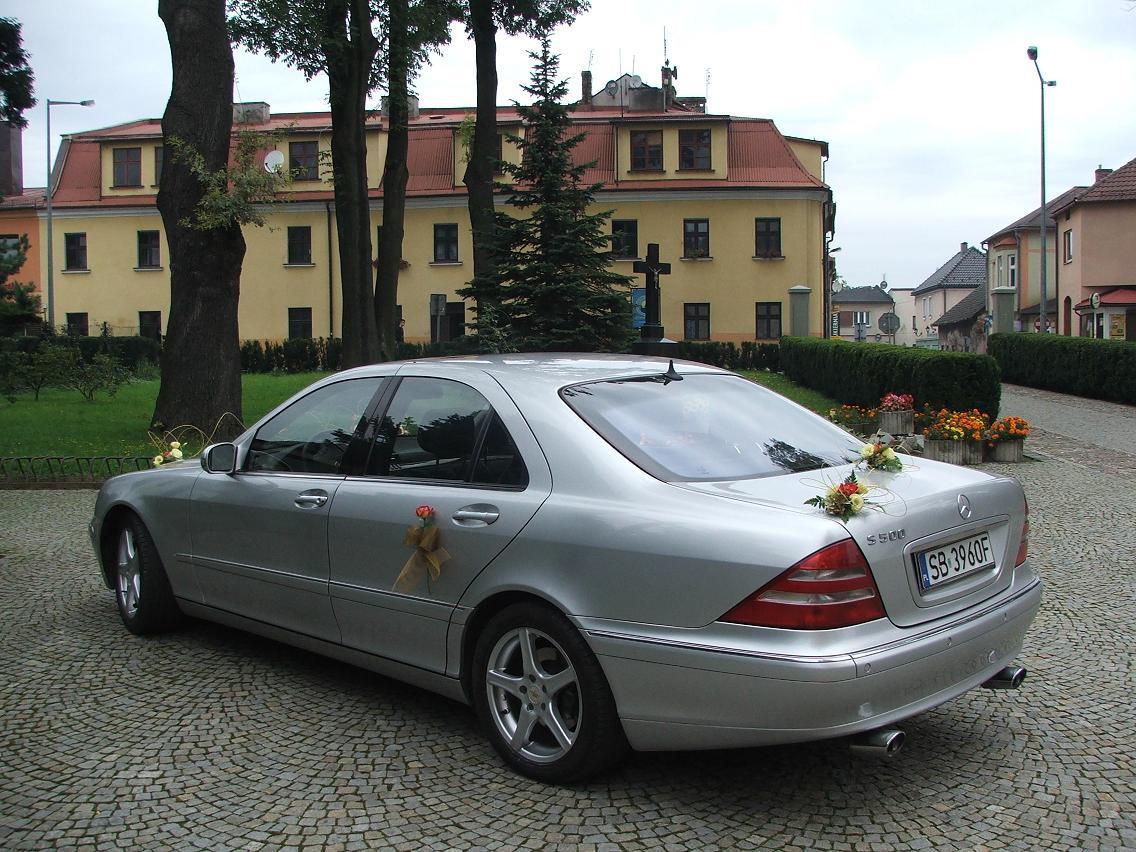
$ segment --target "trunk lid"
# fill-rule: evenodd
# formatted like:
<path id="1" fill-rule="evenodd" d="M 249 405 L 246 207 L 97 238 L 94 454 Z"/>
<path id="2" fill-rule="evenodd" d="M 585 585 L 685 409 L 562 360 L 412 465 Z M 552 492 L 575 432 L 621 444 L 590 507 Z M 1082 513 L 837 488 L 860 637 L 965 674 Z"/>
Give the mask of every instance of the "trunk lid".
<path id="1" fill-rule="evenodd" d="M 1011 585 L 1025 515 L 1023 490 L 1016 481 L 948 464 L 904 456 L 905 469 L 897 474 L 856 469 L 857 478 L 869 485 L 868 506 L 844 523 L 834 517 L 831 522 L 843 525 L 868 559 L 888 617 L 898 626 L 911 626 L 959 612 L 1003 591 Z M 854 468 L 852 464 L 810 472 L 744 480 L 709 482 L 679 482 L 674 485 L 694 491 L 815 516 L 822 511 L 803 502 L 824 492 L 830 484 L 841 482 Z M 923 589 L 919 555 L 983 536 L 974 546 L 980 549 L 988 542 L 994 564 Z"/>

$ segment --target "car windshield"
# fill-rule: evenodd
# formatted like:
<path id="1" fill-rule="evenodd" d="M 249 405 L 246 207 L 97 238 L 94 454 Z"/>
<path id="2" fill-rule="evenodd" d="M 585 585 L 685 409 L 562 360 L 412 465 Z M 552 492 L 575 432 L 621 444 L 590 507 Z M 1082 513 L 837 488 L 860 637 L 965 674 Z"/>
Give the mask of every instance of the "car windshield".
<path id="1" fill-rule="evenodd" d="M 664 480 L 708 481 L 756 478 L 839 465 L 859 458 L 860 442 L 826 421 L 741 377 L 721 374 L 687 374 L 677 381 L 665 375 L 617 379 L 579 384 L 562 389 L 561 396 L 572 409 L 627 458 L 652 475 Z"/>

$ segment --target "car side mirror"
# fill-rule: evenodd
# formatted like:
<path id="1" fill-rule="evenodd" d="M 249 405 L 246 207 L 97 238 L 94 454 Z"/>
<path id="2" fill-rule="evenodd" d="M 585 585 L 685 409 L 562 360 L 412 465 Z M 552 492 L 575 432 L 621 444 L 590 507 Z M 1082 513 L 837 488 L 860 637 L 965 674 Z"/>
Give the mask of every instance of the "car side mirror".
<path id="1" fill-rule="evenodd" d="M 217 473 L 230 474 L 235 473 L 237 457 L 237 449 L 235 444 L 229 443 L 220 443 L 206 447 L 201 456 L 201 466 L 207 473 Z"/>

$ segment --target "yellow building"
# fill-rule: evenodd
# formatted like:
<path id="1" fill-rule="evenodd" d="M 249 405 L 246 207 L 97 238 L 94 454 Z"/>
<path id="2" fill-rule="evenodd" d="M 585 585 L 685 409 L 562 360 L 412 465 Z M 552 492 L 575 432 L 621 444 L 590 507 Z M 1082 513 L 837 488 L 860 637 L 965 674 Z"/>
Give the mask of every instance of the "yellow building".
<path id="1" fill-rule="evenodd" d="M 833 227 L 832 195 L 824 180 L 827 143 L 783 136 L 770 120 L 706 114 L 704 98 L 676 98 L 665 68 L 663 88 L 654 88 L 627 74 L 592 95 L 588 72 L 573 121 L 585 138 L 575 151 L 578 162 L 594 162 L 584 179 L 602 184 L 593 209 L 611 212 L 614 269 L 627 275 L 650 243 L 659 243 L 661 260 L 672 262 L 672 274 L 662 280 L 662 322 L 672 340 L 774 340 L 784 333 L 824 336 L 827 323 L 827 249 Z M 155 200 L 163 156 L 160 121 L 148 119 L 65 137 L 53 174 L 56 322 L 119 334 L 162 334 L 169 310 L 169 256 Z M 239 315 L 242 339 L 340 335 L 341 303 L 333 194 L 322 158 L 330 153 L 330 117 L 328 113 L 271 114 L 267 103 L 234 104 L 235 128 L 275 133 L 287 168 L 296 176 L 269 211 L 267 228 L 247 227 Z M 472 277 L 472 246 L 464 184 L 465 153 L 459 128 L 473 109 L 424 109 L 412 108 L 404 249 L 398 296 L 408 341 L 446 340 L 461 334 L 473 310 L 454 294 Z M 366 124 L 372 224 L 381 228 L 381 181 L 386 141 L 386 115 L 376 114 Z M 514 109 L 500 108 L 497 115 L 502 136 L 522 133 L 521 119 Z M 446 316 L 430 318 L 431 297 L 446 299 Z M 516 161 L 519 150 L 503 137 L 501 158 Z"/>

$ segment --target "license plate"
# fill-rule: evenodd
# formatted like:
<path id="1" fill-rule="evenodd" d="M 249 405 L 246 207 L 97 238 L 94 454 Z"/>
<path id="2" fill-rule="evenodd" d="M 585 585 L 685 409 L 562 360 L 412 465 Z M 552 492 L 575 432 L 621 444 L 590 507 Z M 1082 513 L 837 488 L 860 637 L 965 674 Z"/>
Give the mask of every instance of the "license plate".
<path id="1" fill-rule="evenodd" d="M 924 591 L 967 575 L 994 566 L 995 560 L 988 532 L 982 533 L 941 547 L 920 552 L 916 555 L 916 559 L 921 587 Z"/>

